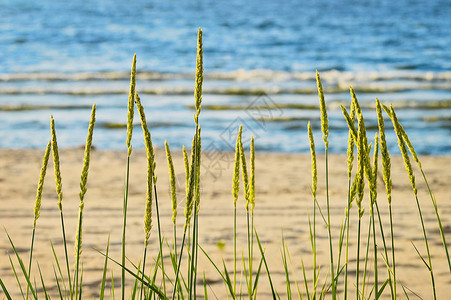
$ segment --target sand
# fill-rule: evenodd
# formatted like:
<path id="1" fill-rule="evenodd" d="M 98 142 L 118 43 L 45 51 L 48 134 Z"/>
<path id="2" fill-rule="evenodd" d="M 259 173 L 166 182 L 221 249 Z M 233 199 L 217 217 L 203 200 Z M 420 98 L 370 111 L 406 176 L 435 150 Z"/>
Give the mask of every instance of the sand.
<path id="1" fill-rule="evenodd" d="M 265 254 L 274 284 L 282 299 L 286 298 L 286 287 L 281 256 L 282 232 L 291 256 L 290 273 L 293 269 L 301 288 L 304 292 L 301 259 L 305 265 L 309 284 L 311 289 L 312 258 L 308 227 L 308 214 L 312 214 L 313 204 L 310 192 L 311 180 L 310 156 L 306 154 L 284 154 L 258 153 L 256 163 L 257 172 L 256 185 L 255 227 L 266 250 Z M 110 256 L 120 260 L 123 193 L 126 153 L 95 150 L 92 154 L 84 212 L 83 235 L 84 299 L 98 298 L 104 259 L 95 249 L 104 251 L 110 234 Z M 220 267 L 224 258 L 229 270 L 233 270 L 233 200 L 231 192 L 233 153 L 203 153 L 201 207 L 199 219 L 199 243 Z M 23 259 L 27 262 L 32 229 L 35 196 L 43 150 L 12 150 L 0 149 L 0 223 L 10 234 Z M 413 248 L 413 242 L 424 256 L 425 249 L 414 196 L 401 157 L 393 156 L 392 162 L 394 223 L 398 284 L 398 294 L 402 296 L 401 282 L 412 297 L 415 292 L 424 299 L 433 298 L 429 272 Z M 37 222 L 34 261 L 39 262 L 47 287 L 54 296 L 57 291 L 54 284 L 53 269 L 54 261 L 51 251 L 51 240 L 62 263 L 64 252 L 62 247 L 61 226 L 53 173 L 53 163 L 50 163 L 45 185 L 40 218 Z M 127 226 L 127 256 L 137 264 L 143 253 L 143 222 L 145 195 L 145 152 L 141 150 L 132 152 L 130 193 Z M 64 195 L 63 206 L 72 268 L 74 261 L 73 248 L 78 210 L 79 182 L 83 153 L 80 148 L 60 152 Z M 415 167 L 420 200 L 432 254 L 438 299 L 445 299 L 451 291 L 451 279 L 433 208 L 421 175 Z M 436 197 L 447 239 L 451 242 L 451 177 L 449 156 L 422 156 L 421 160 L 432 189 Z M 335 265 L 337 261 L 339 229 L 345 213 L 347 189 L 346 159 L 344 155 L 330 155 L 330 207 Z M 162 230 L 170 246 L 173 242 L 167 162 L 163 151 L 157 150 L 158 195 Z M 19 290 L 13 276 L 8 258 L 13 253 L 4 231 L 0 236 L 0 276 L 15 299 L 20 297 Z M 201 273 L 205 269 L 210 299 L 225 299 L 226 290 L 217 272 L 199 251 L 199 284 Z M 181 152 L 174 152 L 178 199 L 177 236 L 180 244 L 184 220 L 184 170 Z M 329 270 L 329 251 L 326 226 L 317 215 L 317 232 L 318 262 L 321 266 L 321 285 Z M 349 267 L 350 275 L 349 292 L 352 300 L 355 294 L 354 286 L 357 221 L 357 213 L 355 204 L 351 211 Z M 246 222 L 245 205 L 241 189 L 238 204 L 238 230 L 237 234 L 239 254 L 246 253 Z M 386 236 L 389 241 L 388 208 L 381 172 L 379 172 L 378 201 Z M 319 175 L 318 201 L 324 211 L 326 198 L 323 154 L 319 153 L 318 161 Z M 148 259 L 152 264 L 156 256 L 158 235 L 154 208 L 154 219 Z M 263 269 L 258 288 L 258 299 L 270 299 L 268 279 Z M 362 219 L 362 249 L 365 249 L 369 215 L 367 191 L 364 199 L 365 213 Z M 117 298 L 120 282 L 120 269 L 110 263 L 108 267 L 113 270 Z M 379 254 L 379 276 L 381 284 L 387 276 L 387 271 Z M 365 293 L 370 292 L 373 279 L 372 255 L 370 255 L 368 286 Z M 169 251 L 165 248 L 165 262 L 169 269 Z M 258 266 L 258 248 L 256 247 L 254 269 Z M 291 273 L 292 291 L 296 297 L 293 273 Z M 33 264 L 33 274 L 38 281 L 37 265 Z M 111 271 L 108 271 L 107 286 L 111 286 Z M 127 282 L 129 288 L 134 282 L 129 275 Z M 382 252 L 382 243 L 378 233 L 378 245 Z M 387 286 L 384 299 L 388 299 L 390 294 Z M 107 289 L 106 297 L 111 299 L 111 290 Z M 362 250 L 361 269 L 364 263 Z M 197 293 L 203 293 L 200 285 Z M 340 282 L 339 291 L 344 288 Z M 239 271 L 243 265 L 239 262 Z"/>

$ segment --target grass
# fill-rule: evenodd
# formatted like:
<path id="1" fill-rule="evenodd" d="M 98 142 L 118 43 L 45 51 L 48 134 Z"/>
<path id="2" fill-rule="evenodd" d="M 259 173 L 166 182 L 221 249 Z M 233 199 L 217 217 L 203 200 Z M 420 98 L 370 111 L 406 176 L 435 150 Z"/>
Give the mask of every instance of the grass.
<path id="1" fill-rule="evenodd" d="M 223 282 L 229 299 L 257 299 L 261 285 L 268 285 L 272 299 L 291 298 L 307 299 L 342 298 L 375 299 L 386 295 L 392 299 L 399 298 L 399 283 L 408 299 L 407 287 L 397 278 L 396 255 L 391 199 L 392 179 L 390 174 L 391 164 L 386 142 L 383 108 L 392 123 L 411 184 L 421 226 L 426 253 L 422 253 L 414 243 L 413 247 L 431 276 L 431 299 L 437 297 L 430 245 L 420 203 L 413 170 L 408 151 L 418 165 L 426 185 L 436 217 L 446 261 L 434 260 L 434 264 L 447 263 L 451 276 L 451 266 L 445 234 L 437 203 L 417 155 L 393 108 L 384 106 L 377 98 L 375 106 L 378 117 L 378 129 L 373 146 L 368 142 L 364 117 L 355 93 L 351 87 L 351 112 L 342 106 L 344 116 L 349 128 L 347 158 L 347 197 L 343 199 L 344 211 L 340 229 L 336 232 L 331 225 L 331 208 L 329 196 L 330 176 L 328 152 L 329 132 L 326 103 L 320 77 L 317 72 L 319 104 L 308 108 L 321 108 L 321 128 L 324 145 L 325 175 L 325 192 L 318 195 L 318 175 L 315 143 L 310 122 L 308 127 L 312 164 L 312 212 L 308 213 L 308 233 L 311 247 L 312 273 L 310 278 L 304 263 L 309 257 L 304 254 L 299 259 L 302 268 L 295 268 L 286 239 L 282 233 L 281 262 L 286 290 L 277 290 L 264 245 L 260 239 L 254 221 L 254 208 L 256 204 L 256 176 L 254 138 L 250 139 L 250 152 L 247 159 L 242 137 L 243 127 L 238 128 L 231 198 L 233 209 L 233 266 L 224 260 L 216 262 L 199 243 L 199 213 L 201 206 L 200 176 L 202 145 L 200 116 L 202 100 L 203 66 L 202 32 L 199 28 L 195 80 L 194 130 L 191 154 L 183 147 L 185 174 L 185 200 L 183 233 L 179 248 L 177 244 L 177 210 L 176 179 L 170 148 L 166 141 L 165 147 L 170 177 L 173 232 L 168 234 L 161 229 L 158 199 L 158 183 L 155 171 L 155 155 L 144 109 L 135 90 L 136 55 L 133 59 L 127 114 L 127 159 L 125 167 L 121 251 L 120 259 L 109 256 L 110 240 L 109 236 L 104 252 L 98 251 L 104 257 L 103 270 L 99 290 L 100 299 L 105 299 L 105 291 L 109 289 L 113 299 L 120 294 L 120 299 L 184 299 L 211 298 L 206 270 L 199 270 L 198 261 L 200 254 L 208 260 Z M 71 268 L 68 256 L 68 239 L 66 235 L 63 210 L 62 177 L 60 166 L 55 121 L 51 118 L 51 140 L 46 149 L 40 174 L 34 211 L 33 228 L 27 266 L 8 233 L 13 256 L 8 257 L 18 286 L 8 288 L 0 276 L 0 283 L 5 299 L 12 299 L 12 292 L 21 294 L 23 299 L 50 298 L 50 287 L 57 287 L 56 299 L 83 299 L 83 266 L 82 243 L 84 198 L 86 194 L 91 146 L 95 123 L 96 105 L 91 113 L 80 184 L 80 201 L 75 242 L 75 265 Z M 142 261 L 134 262 L 128 260 L 126 250 L 127 211 L 130 181 L 130 162 L 132 158 L 132 138 L 135 103 L 138 111 L 145 141 L 147 162 L 147 179 Z M 39 234 L 37 225 L 45 176 L 50 153 L 53 154 L 56 188 L 61 221 L 64 251 L 64 262 L 60 262 L 52 244 L 54 263 L 54 282 L 45 284 L 39 264 L 33 256 L 35 234 Z M 390 247 L 386 244 L 379 206 L 384 204 L 377 196 L 377 184 L 379 157 L 382 161 L 382 169 L 390 220 Z M 239 256 L 237 245 L 237 214 L 240 185 L 245 199 L 246 245 Z M 322 229 L 327 232 L 329 267 L 323 268 L 318 262 L 318 237 Z M 158 228 L 158 251 L 154 254 L 153 265 L 147 266 L 149 240 L 153 222 Z M 107 277 L 109 264 L 121 267 L 121 284 L 117 287 L 112 273 L 110 283 Z M 350 259 L 350 240 L 357 238 L 356 261 Z M 351 232 L 351 212 L 358 215 L 357 233 Z M 364 194 L 369 191 L 369 214 L 364 212 Z M 355 284 L 349 281 L 351 266 L 356 268 Z M 132 279 L 134 283 L 127 291 L 126 279 Z M 368 227 L 365 231 L 364 218 L 368 218 Z M 381 269 L 377 261 L 385 263 L 385 268 Z M 153 204 L 157 213 L 153 221 Z M 360 247 L 365 239 L 365 249 Z M 357 208 L 352 208 L 355 201 Z"/>

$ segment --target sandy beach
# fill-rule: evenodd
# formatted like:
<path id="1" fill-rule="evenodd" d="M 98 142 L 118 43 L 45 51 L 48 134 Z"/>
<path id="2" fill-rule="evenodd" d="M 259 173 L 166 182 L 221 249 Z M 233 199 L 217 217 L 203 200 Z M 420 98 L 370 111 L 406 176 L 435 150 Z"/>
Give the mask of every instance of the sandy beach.
<path id="1" fill-rule="evenodd" d="M 281 255 L 282 232 L 288 247 L 294 271 L 301 290 L 304 291 L 301 258 L 305 265 L 309 283 L 312 287 L 312 257 L 308 227 L 308 215 L 312 213 L 313 203 L 310 191 L 311 181 L 311 162 L 308 154 L 288 154 L 258 153 L 256 160 L 256 186 L 255 227 L 266 250 L 267 262 L 276 288 L 283 300 L 286 296 L 286 286 Z M 104 251 L 110 234 L 110 256 L 120 260 L 120 251 L 122 224 L 122 208 L 126 152 L 94 150 L 92 154 L 84 212 L 83 237 L 84 299 L 98 298 L 104 259 L 95 249 Z M 199 243 L 220 267 L 224 258 L 229 271 L 233 269 L 233 198 L 231 193 L 233 161 L 233 153 L 223 152 L 203 154 L 201 181 L 201 207 L 199 219 Z M 0 225 L 6 228 L 23 258 L 27 263 L 33 222 L 33 209 L 43 150 L 14 150 L 0 149 Z M 397 264 L 398 293 L 403 299 L 401 282 L 412 297 L 414 292 L 424 299 L 432 299 L 431 283 L 428 271 L 412 246 L 413 241 L 422 255 L 426 254 L 414 196 L 400 156 L 392 156 L 394 230 Z M 37 222 L 34 258 L 39 263 L 48 289 L 55 295 L 53 267 L 54 261 L 49 241 L 53 241 L 58 257 L 63 261 L 61 226 L 51 162 L 47 173 L 40 217 Z M 127 231 L 127 256 L 136 264 L 142 256 L 144 235 L 143 224 L 146 178 L 145 151 L 134 149 L 131 159 L 131 176 Z M 445 299 L 451 291 L 451 280 L 432 204 L 420 172 L 415 167 L 420 202 L 430 244 L 438 299 Z M 63 204 L 70 254 L 72 254 L 78 211 L 79 178 L 82 165 L 83 149 L 67 149 L 60 153 L 64 196 Z M 421 161 L 432 189 L 436 197 L 447 240 L 451 241 L 450 156 L 421 156 Z M 342 155 L 330 155 L 330 197 L 334 258 L 336 264 L 339 232 L 345 212 L 348 187 L 346 157 Z M 161 227 L 169 245 L 173 244 L 172 216 L 166 156 L 162 150 L 156 150 L 158 199 L 160 206 Z M 15 299 L 21 297 L 7 256 L 13 254 L 5 232 L 0 235 L 0 276 Z M 198 283 L 202 283 L 200 274 L 205 269 L 210 299 L 225 299 L 226 289 L 215 269 L 200 251 Z M 172 150 L 177 180 L 178 214 L 178 244 L 183 230 L 185 197 L 183 158 L 180 151 Z M 317 215 L 318 259 L 321 269 L 321 285 L 329 269 L 329 253 L 326 226 Z M 355 294 L 354 284 L 357 226 L 357 212 L 354 204 L 351 211 L 349 266 L 350 274 L 349 292 L 352 300 Z M 239 254 L 246 253 L 246 229 L 245 206 L 241 188 L 238 204 L 238 230 L 237 234 Z M 389 240 L 388 206 L 381 172 L 378 174 L 378 201 L 386 236 Z M 324 210 L 326 199 L 323 153 L 318 153 L 318 201 Z M 267 277 L 263 268 L 258 288 L 258 299 L 270 299 L 270 291 Z M 154 208 L 153 226 L 150 244 L 149 261 L 153 263 L 157 253 L 157 228 Z M 365 196 L 362 236 L 366 237 L 369 215 L 367 190 Z M 118 295 L 120 282 L 120 268 L 110 265 Z M 379 274 L 381 284 L 388 275 L 380 255 Z M 370 259 L 367 294 L 371 289 L 373 267 Z M 292 292 L 297 297 L 293 274 L 291 272 Z M 33 275 L 38 279 L 37 265 L 33 265 Z M 255 246 L 256 266 L 259 262 L 258 248 Z M 387 286 L 383 299 L 388 299 L 390 294 Z M 111 271 L 107 278 L 107 286 L 111 286 Z M 134 282 L 129 275 L 127 283 L 130 287 Z M 164 258 L 169 263 L 169 250 Z M 366 243 L 365 237 L 362 242 L 363 250 Z M 199 285 L 198 294 L 204 293 Z M 105 296 L 111 298 L 110 289 Z M 75 259 L 70 255 L 71 264 Z"/>

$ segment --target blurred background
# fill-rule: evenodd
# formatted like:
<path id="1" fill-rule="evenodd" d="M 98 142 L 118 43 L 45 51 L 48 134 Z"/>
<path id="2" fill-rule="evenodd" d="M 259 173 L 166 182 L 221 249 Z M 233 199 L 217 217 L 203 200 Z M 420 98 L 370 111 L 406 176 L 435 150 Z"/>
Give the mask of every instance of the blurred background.
<path id="1" fill-rule="evenodd" d="M 312 121 L 319 149 L 321 136 L 315 70 L 319 70 L 323 83 L 330 121 L 330 151 L 345 152 L 348 132 L 339 105 L 350 106 L 349 85 L 353 86 L 362 105 L 371 141 L 377 126 L 374 104 L 376 96 L 386 105 L 392 102 L 418 153 L 451 155 L 451 2 L 447 0 L 415 1 L 411 0 L 389 1 L 332 1 L 328 0 L 302 1 L 144 1 L 36 1 L 0 0 L 0 148 L 44 148 L 48 141 L 50 114 L 54 115 L 61 148 L 76 147 L 84 144 L 92 104 L 97 103 L 97 121 L 93 145 L 102 149 L 125 149 L 126 112 L 132 57 L 137 54 L 137 89 L 145 107 L 154 144 L 161 148 L 166 138 L 174 149 L 190 144 L 194 129 L 192 113 L 197 30 L 200 26 L 204 33 L 204 83 L 203 110 L 200 118 L 205 150 L 233 150 L 238 125 L 243 123 L 247 136 L 256 136 L 256 148 L 263 151 L 308 152 L 307 122 Z M 387 133 L 388 144 L 390 152 L 399 153 L 394 133 Z M 136 117 L 135 148 L 143 147 L 139 124 Z"/>

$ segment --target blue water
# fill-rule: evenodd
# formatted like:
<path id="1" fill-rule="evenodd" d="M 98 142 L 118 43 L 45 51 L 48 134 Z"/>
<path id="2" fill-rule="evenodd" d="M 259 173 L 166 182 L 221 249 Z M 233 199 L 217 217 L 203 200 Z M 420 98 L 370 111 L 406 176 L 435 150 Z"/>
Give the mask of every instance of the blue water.
<path id="1" fill-rule="evenodd" d="M 132 55 L 136 52 L 138 57 L 138 73 L 137 91 L 141 93 L 151 127 L 152 136 L 157 146 L 162 146 L 166 138 L 173 147 L 191 144 L 193 129 L 192 113 L 196 40 L 197 28 L 202 27 L 204 35 L 205 92 L 201 117 L 205 144 L 212 149 L 230 149 L 230 137 L 226 138 L 225 133 L 236 128 L 238 123 L 246 123 L 249 134 L 256 136 L 257 149 L 269 151 L 308 152 L 306 126 L 310 119 L 320 141 L 318 110 L 289 108 L 266 110 L 259 108 L 262 103 L 279 104 L 316 104 L 314 72 L 317 68 L 323 78 L 331 121 L 330 147 L 333 152 L 345 152 L 347 132 L 338 104 L 348 104 L 350 99 L 347 87 L 352 85 L 364 107 L 370 134 L 374 134 L 375 115 L 371 108 L 377 95 L 383 103 L 394 103 L 399 116 L 418 151 L 424 154 L 451 154 L 451 1 L 255 1 L 132 1 L 34 1 L 0 0 L 0 148 L 44 148 L 48 140 L 48 123 L 50 114 L 55 115 L 61 147 L 75 147 L 84 143 L 90 107 L 95 102 L 98 106 L 98 124 L 93 145 L 106 149 L 124 149 L 125 130 L 110 127 L 125 123 L 129 73 Z M 388 134 L 390 150 L 397 152 L 395 135 Z M 208 110 L 209 105 L 233 106 L 225 110 Z M 143 147 L 138 127 L 134 147 Z M 244 106 L 249 109 L 235 109 L 234 106 Z"/>

